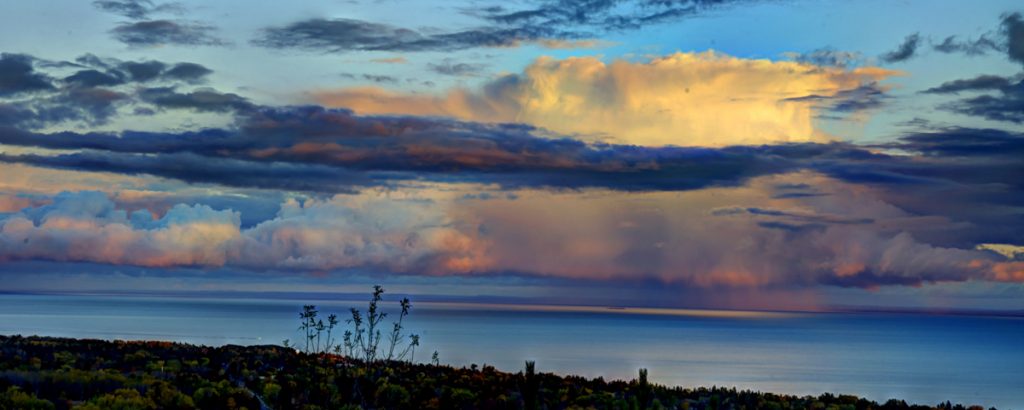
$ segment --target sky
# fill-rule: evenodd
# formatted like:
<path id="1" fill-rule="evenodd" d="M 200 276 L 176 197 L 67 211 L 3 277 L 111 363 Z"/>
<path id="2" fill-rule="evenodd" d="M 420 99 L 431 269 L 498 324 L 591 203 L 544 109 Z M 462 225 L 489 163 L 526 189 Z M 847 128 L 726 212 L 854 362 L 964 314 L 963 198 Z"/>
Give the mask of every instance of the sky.
<path id="1" fill-rule="evenodd" d="M 251 1 L 48 0 L 0 3 L 0 292 L 263 292 L 267 294 L 357 292 L 379 282 L 394 291 L 442 299 L 625 306 L 821 310 L 834 308 L 1024 310 L 1024 10 L 1017 1 L 821 1 L 779 0 Z"/>

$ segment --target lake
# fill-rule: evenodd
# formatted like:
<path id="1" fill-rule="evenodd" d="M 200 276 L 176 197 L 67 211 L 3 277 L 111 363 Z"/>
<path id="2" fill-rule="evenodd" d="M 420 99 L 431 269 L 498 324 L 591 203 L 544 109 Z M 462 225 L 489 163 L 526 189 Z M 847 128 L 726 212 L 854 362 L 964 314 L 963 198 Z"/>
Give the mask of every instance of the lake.
<path id="1" fill-rule="evenodd" d="M 722 386 L 801 395 L 827 392 L 853 394 L 882 402 L 892 397 L 923 404 L 934 404 L 944 400 L 1004 408 L 1024 408 L 1024 318 L 1014 317 L 877 313 L 807 313 L 532 306 L 415 302 L 407 322 L 409 330 L 423 337 L 415 360 L 425 362 L 436 349 L 442 362 L 455 365 L 489 364 L 512 373 L 521 369 L 525 360 L 535 360 L 539 371 L 623 379 L 633 378 L 639 368 L 648 368 L 652 380 L 665 384 L 687 386 Z M 41 295 L 1 294 L 0 299 L 0 334 L 42 335 L 102 339 L 156 339 L 202 344 L 280 344 L 283 339 L 299 340 L 298 314 L 303 304 L 315 303 L 325 315 L 333 312 L 346 319 L 349 306 L 365 308 L 365 302 L 104 295 Z M 385 300 L 390 308 L 398 303 Z"/>

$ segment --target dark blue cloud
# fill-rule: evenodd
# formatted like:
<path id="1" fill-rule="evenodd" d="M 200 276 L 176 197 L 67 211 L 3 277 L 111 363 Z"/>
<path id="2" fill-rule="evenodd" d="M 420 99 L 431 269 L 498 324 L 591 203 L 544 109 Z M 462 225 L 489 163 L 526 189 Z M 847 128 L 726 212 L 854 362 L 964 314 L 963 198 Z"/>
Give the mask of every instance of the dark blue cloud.
<path id="1" fill-rule="evenodd" d="M 914 56 L 921 42 L 921 38 L 919 33 L 915 33 L 906 37 L 902 43 L 895 49 L 889 52 L 883 54 L 879 57 L 883 62 L 890 63 L 902 62 L 908 60 Z"/>
<path id="2" fill-rule="evenodd" d="M 966 115 L 981 117 L 991 120 L 1018 123 L 1024 123 L 1024 79 L 1016 83 L 1004 85 L 997 88 L 998 94 L 993 95 L 989 94 L 962 99 L 941 105 L 940 108 Z M 992 87 L 997 86 L 993 83 L 984 84 L 972 83 L 960 85 L 967 86 L 974 86 L 976 91 L 983 86 Z M 955 88 L 957 84 L 946 83 L 936 89 L 938 90 Z M 959 80 L 971 82 L 971 80 Z"/>
<path id="3" fill-rule="evenodd" d="M 221 93 L 213 89 L 205 88 L 189 92 L 177 92 L 174 87 L 156 87 L 139 90 L 138 96 L 141 100 L 152 104 L 161 109 L 187 109 L 199 112 L 221 112 L 242 111 L 251 109 L 255 106 L 245 98 L 233 93 Z"/>
<path id="4" fill-rule="evenodd" d="M 122 24 L 110 31 L 115 39 L 129 46 L 136 47 L 151 47 L 165 45 L 205 46 L 218 46 L 228 44 L 215 35 L 216 29 L 212 26 L 200 23 L 168 20 L 149 20 Z"/>
<path id="5" fill-rule="evenodd" d="M 165 3 L 157 4 L 148 0 L 97 0 L 92 3 L 97 9 L 132 19 L 139 20 L 148 19 L 153 13 L 168 12 L 180 12 L 181 6 L 175 3 Z"/>
<path id="6" fill-rule="evenodd" d="M 981 75 L 974 78 L 966 79 L 962 79 L 946 82 L 939 86 L 928 89 L 924 93 L 941 94 L 954 94 L 967 91 L 978 91 L 1001 90 L 1012 86 L 1012 79 L 1006 77 L 993 75 Z"/>
<path id="7" fill-rule="evenodd" d="M 573 39 L 592 38 L 601 33 L 636 29 L 648 25 L 681 19 L 740 1 L 708 0 L 604 0 L 588 1 L 556 0 L 539 2 L 529 8 L 512 10 L 499 6 L 476 8 L 463 13 L 479 18 L 483 24 L 469 28 L 437 33 L 348 18 L 313 18 L 263 30 L 253 43 L 260 46 L 274 48 L 290 48 L 334 52 L 359 51 L 437 51 L 456 50 L 480 47 L 506 47 L 525 42 L 549 39 Z"/>
<path id="8" fill-rule="evenodd" d="M 22 54 L 0 53 L 0 97 L 6 97 L 21 94 L 49 90 L 54 88 L 50 78 L 45 74 L 35 71 L 33 64 L 34 58 L 30 56 Z"/>

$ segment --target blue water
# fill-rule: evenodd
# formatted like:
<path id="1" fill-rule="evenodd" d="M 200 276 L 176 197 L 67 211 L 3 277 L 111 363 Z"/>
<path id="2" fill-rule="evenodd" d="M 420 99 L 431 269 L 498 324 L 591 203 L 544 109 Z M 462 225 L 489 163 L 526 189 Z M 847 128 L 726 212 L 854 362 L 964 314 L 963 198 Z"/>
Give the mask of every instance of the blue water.
<path id="1" fill-rule="evenodd" d="M 437 350 L 442 362 L 458 365 L 491 364 L 502 370 L 519 371 L 524 360 L 536 360 L 539 371 L 630 379 L 641 366 L 649 369 L 651 379 L 661 383 L 686 386 L 715 385 L 802 395 L 828 392 L 854 394 L 879 401 L 895 398 L 930 405 L 944 400 L 1004 408 L 1024 408 L 1024 318 L 866 313 L 777 313 L 601 309 L 425 303 L 415 303 L 408 327 L 422 336 L 422 345 L 416 354 L 417 361 L 429 360 L 430 352 Z M 359 302 L 68 295 L 0 295 L 0 334 L 29 334 L 108 339 L 159 339 L 202 344 L 278 344 L 285 338 L 297 340 L 298 311 L 303 303 L 315 303 L 324 311 L 345 315 L 349 307 L 362 307 Z"/>

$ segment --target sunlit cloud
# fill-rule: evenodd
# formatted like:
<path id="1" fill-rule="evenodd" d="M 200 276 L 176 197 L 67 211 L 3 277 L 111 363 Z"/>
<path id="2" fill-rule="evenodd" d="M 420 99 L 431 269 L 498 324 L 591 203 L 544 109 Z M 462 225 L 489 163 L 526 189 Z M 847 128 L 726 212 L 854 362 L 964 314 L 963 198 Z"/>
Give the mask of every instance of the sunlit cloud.
<path id="1" fill-rule="evenodd" d="M 821 142 L 831 140 L 830 136 L 815 128 L 814 120 L 819 110 L 816 100 L 837 97 L 898 74 L 894 71 L 871 67 L 845 68 L 789 61 L 749 60 L 710 51 L 701 53 L 678 53 L 642 62 L 619 60 L 607 63 L 591 56 L 558 60 L 546 57 L 538 59 L 520 74 L 500 77 L 475 90 L 455 89 L 442 96 L 409 95 L 367 87 L 314 92 L 310 96 L 320 104 L 354 109 L 357 113 L 445 116 L 474 121 L 527 123 L 561 134 L 640 145 L 716 146 L 794 142 Z"/>

